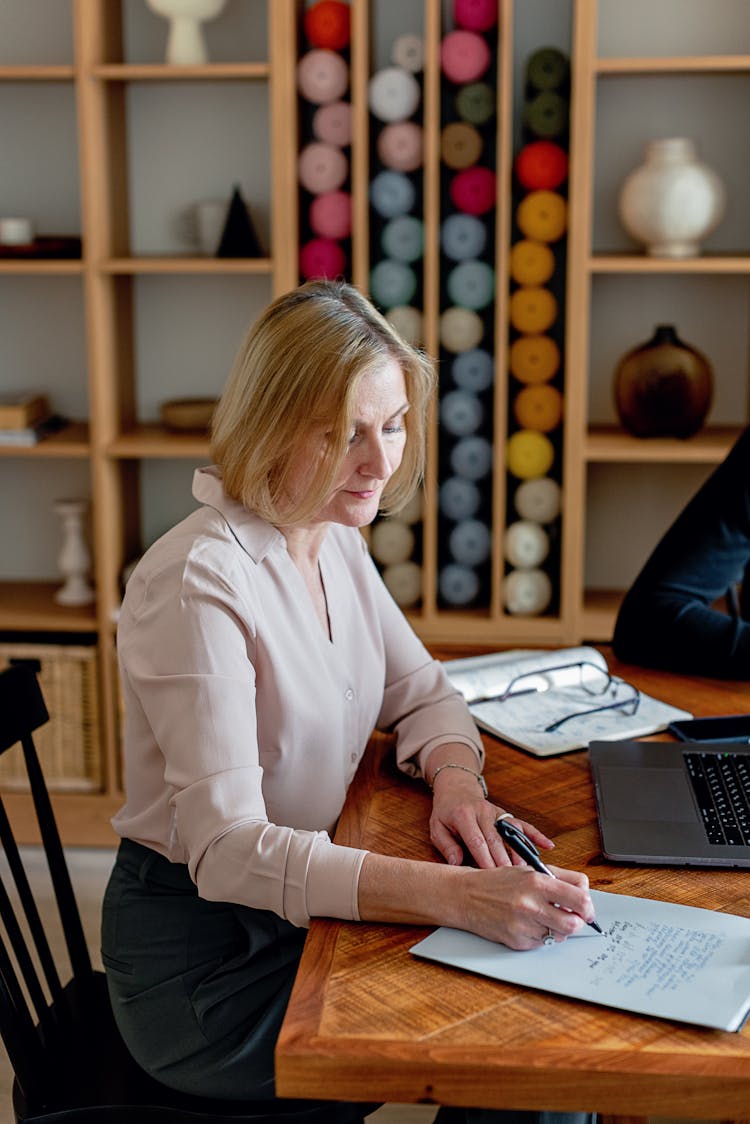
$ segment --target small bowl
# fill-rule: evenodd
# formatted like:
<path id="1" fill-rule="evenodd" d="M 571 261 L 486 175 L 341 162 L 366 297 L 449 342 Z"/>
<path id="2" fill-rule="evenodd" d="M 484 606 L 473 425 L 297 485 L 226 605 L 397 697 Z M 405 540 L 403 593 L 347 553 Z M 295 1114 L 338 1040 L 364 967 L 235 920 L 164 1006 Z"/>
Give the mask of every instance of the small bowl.
<path id="1" fill-rule="evenodd" d="M 167 429 L 178 431 L 188 431 L 207 430 L 210 425 L 213 413 L 218 401 L 216 398 L 185 398 L 165 401 L 161 406 L 160 410 L 162 422 Z"/>

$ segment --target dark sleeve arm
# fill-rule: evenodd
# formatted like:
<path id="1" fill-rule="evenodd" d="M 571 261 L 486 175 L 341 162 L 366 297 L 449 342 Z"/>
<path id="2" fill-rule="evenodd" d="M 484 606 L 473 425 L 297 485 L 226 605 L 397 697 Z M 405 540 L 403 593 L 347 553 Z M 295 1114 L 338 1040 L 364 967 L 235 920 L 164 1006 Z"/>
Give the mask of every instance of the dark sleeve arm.
<path id="1" fill-rule="evenodd" d="M 613 640 L 614 652 L 622 661 L 690 673 L 728 678 L 750 678 L 750 622 L 711 607 L 732 585 L 750 577 L 750 427 L 742 434 L 723 463 L 709 477 L 657 545 L 623 602 L 617 618 Z M 750 607 L 750 591 L 745 583 L 740 600 L 743 616 Z"/>

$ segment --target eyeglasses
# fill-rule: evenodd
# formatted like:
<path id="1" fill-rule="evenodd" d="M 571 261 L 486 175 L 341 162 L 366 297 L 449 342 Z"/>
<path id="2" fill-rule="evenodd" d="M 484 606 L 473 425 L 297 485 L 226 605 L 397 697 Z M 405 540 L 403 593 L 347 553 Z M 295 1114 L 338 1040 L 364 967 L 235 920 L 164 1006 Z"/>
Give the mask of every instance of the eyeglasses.
<path id="1" fill-rule="evenodd" d="M 502 693 L 480 701 L 490 701 L 503 702 L 514 696 L 548 690 L 554 686 L 574 686 L 593 698 L 609 697 L 610 701 L 597 706 L 575 711 L 565 715 L 544 728 L 545 733 L 554 732 L 573 719 L 611 710 L 621 710 L 629 717 L 637 713 L 640 702 L 640 691 L 632 684 L 611 674 L 607 669 L 588 661 L 580 661 L 573 663 L 551 666 L 517 675 L 510 681 Z M 555 684 L 550 683 L 549 676 L 557 672 L 573 672 L 572 681 Z M 543 680 L 543 685 L 515 688 L 525 680 Z"/>

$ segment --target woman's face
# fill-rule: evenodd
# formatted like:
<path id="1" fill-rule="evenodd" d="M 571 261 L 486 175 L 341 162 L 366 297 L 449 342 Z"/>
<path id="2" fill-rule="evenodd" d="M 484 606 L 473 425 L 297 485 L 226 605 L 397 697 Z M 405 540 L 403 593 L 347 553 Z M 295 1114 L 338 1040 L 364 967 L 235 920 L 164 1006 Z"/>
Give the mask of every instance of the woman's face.
<path id="1" fill-rule="evenodd" d="M 367 373 L 360 380 L 354 404 L 354 416 L 348 449 L 330 494 L 311 522 L 331 522 L 357 527 L 369 524 L 377 514 L 383 488 L 401 462 L 406 438 L 404 417 L 408 409 L 405 380 L 401 367 L 395 360 L 389 360 L 385 365 Z M 299 461 L 292 490 L 299 496 L 310 474 L 310 456 L 304 456 Z"/>

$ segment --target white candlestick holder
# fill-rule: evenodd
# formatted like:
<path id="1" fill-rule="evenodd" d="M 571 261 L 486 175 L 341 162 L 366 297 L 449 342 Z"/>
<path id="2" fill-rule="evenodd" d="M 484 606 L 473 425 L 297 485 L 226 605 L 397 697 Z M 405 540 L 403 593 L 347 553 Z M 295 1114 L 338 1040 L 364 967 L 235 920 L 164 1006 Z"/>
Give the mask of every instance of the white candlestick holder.
<path id="1" fill-rule="evenodd" d="M 54 593 L 54 598 L 57 603 L 67 606 L 79 606 L 90 604 L 95 598 L 95 592 L 89 581 L 91 558 L 84 531 L 84 521 L 88 508 L 88 501 L 80 499 L 60 499 L 55 502 L 54 509 L 61 520 L 62 544 L 58 559 L 58 566 L 65 580 L 64 584 Z"/>

